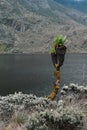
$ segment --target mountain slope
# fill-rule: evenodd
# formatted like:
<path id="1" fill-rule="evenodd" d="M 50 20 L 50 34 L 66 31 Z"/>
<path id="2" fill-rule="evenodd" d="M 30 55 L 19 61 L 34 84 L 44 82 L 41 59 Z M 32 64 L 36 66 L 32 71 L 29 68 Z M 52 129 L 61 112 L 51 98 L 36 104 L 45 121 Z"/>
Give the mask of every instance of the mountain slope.
<path id="1" fill-rule="evenodd" d="M 5 0 L 1 0 L 0 3 L 0 50 L 1 53 L 5 52 L 10 53 L 15 53 L 19 52 L 23 53 L 42 52 L 49 51 L 50 46 L 53 41 L 54 36 L 58 34 L 62 34 L 67 35 L 68 39 L 69 39 L 67 44 L 69 53 L 70 52 L 74 52 L 76 51 L 81 52 L 85 52 L 87 48 L 86 48 L 84 44 L 86 44 L 86 39 L 87 29 L 85 25 L 87 24 L 87 16 L 83 15 L 82 16 L 79 12 L 73 11 L 71 11 L 67 9 L 60 4 L 57 3 L 52 0 Z M 85 37 L 81 38 L 83 34 L 85 35 L 83 36 Z M 84 21 L 83 19 L 85 19 L 85 23 Z M 80 19 L 82 20 L 77 20 Z M 83 20 L 82 22 L 80 21 Z"/>
<path id="2" fill-rule="evenodd" d="M 80 1 L 76 0 L 53 0 L 71 9 L 75 9 L 79 11 L 87 14 L 87 0 L 78 0 Z"/>

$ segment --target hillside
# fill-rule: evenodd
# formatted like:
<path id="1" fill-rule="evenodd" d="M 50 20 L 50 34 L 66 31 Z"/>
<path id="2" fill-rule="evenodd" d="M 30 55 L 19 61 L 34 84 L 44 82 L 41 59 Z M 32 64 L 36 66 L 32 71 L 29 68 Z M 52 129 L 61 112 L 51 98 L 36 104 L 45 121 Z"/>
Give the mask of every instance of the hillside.
<path id="1" fill-rule="evenodd" d="M 87 16 L 82 14 L 75 10 L 70 10 L 66 8 L 52 0 L 5 0 L 1 0 L 0 3 L 0 49 L 0 53 L 25 53 L 44 52 L 49 52 L 49 49 L 53 40 L 54 36 L 58 34 L 63 34 L 67 36 L 68 40 L 67 46 L 68 48 L 68 52 L 86 52 L 87 48 L 86 43 L 87 45 L 87 35 L 86 37 L 87 31 Z"/>
<path id="2" fill-rule="evenodd" d="M 71 9 L 73 9 L 73 8 L 79 11 L 87 14 L 87 0 L 53 0 Z"/>

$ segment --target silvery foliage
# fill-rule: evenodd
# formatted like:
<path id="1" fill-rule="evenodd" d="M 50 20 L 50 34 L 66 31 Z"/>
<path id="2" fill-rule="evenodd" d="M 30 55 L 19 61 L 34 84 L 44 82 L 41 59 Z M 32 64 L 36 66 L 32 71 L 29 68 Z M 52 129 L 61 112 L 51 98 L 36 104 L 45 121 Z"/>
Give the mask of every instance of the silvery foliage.
<path id="1" fill-rule="evenodd" d="M 87 86 L 79 86 L 78 84 L 70 83 L 70 85 L 69 86 L 65 85 L 63 87 L 60 93 L 61 93 L 62 96 L 71 95 L 72 95 L 77 98 L 78 98 L 82 95 L 87 94 Z"/>
<path id="2" fill-rule="evenodd" d="M 6 118 L 4 117 L 8 117 L 8 118 L 12 115 L 13 111 L 13 104 L 10 103 L 10 105 L 5 97 L 4 97 L 0 97 L 0 117 L 4 119 Z"/>
<path id="3" fill-rule="evenodd" d="M 25 124 L 27 129 L 30 130 L 48 130 L 48 127 L 46 125 L 46 121 L 43 115 L 44 111 L 43 113 L 41 112 L 37 113 L 39 112 L 34 112 L 36 113 L 33 113 L 29 116 L 27 121 L 26 124 Z"/>
<path id="4" fill-rule="evenodd" d="M 20 112 L 19 113 L 19 114 L 20 115 L 16 114 L 21 117 L 17 117 L 17 120 L 20 122 L 24 122 L 25 127 L 26 125 L 27 130 L 65 130 L 77 130 L 80 128 L 77 126 L 81 126 L 83 115 L 82 111 L 81 110 L 78 106 L 73 105 L 69 105 L 69 106 L 66 104 L 68 100 L 65 99 L 67 99 L 72 100 L 75 96 L 75 101 L 77 98 L 78 97 L 84 93 L 86 93 L 87 95 L 87 88 L 82 86 L 79 87 L 79 86 L 75 84 L 71 84 L 68 86 L 64 86 L 61 91 L 61 94 L 63 98 L 60 99 L 62 100 L 56 101 L 51 101 L 48 99 L 44 97 L 36 97 L 35 95 L 31 94 L 24 94 L 21 92 L 13 94 L 11 94 L 7 96 L 0 96 L 0 118 L 2 121 L 7 118 L 7 119 L 9 118 L 10 119 L 14 113 Z M 23 116 L 20 116 L 22 112 L 25 112 L 26 110 L 28 114 L 24 114 L 26 115 L 26 121 L 25 118 L 22 119 Z M 87 103 L 83 103 L 85 104 L 84 107 L 87 107 Z M 64 94 L 63 92 L 64 90 Z M 77 96 L 78 94 L 79 96 Z M 68 98 L 65 98 L 66 97 Z M 83 110 L 83 107 L 82 108 Z"/>
<path id="5" fill-rule="evenodd" d="M 35 110 L 36 111 L 41 112 L 39 111 L 44 111 L 45 108 L 47 108 L 51 107 L 56 108 L 57 105 L 56 102 L 52 102 L 47 99 L 48 98 L 40 97 L 36 97 L 35 95 L 29 94 L 31 95 L 27 94 L 23 94 L 22 92 L 18 92 L 20 93 L 11 94 L 7 96 L 0 96 L 0 117 L 4 118 L 4 116 L 7 117 L 11 116 L 14 112 L 18 110 L 19 111 L 21 111 L 27 109 L 29 111 Z"/>
<path id="6" fill-rule="evenodd" d="M 86 112 L 87 104 L 87 86 L 78 86 L 78 84 L 71 83 L 69 86 L 64 85 L 60 92 L 62 96 L 61 95 L 62 99 L 63 100 L 67 100 L 67 102 L 73 102 L 73 105 L 76 104 L 82 109 L 85 109 Z"/>
<path id="7" fill-rule="evenodd" d="M 78 125 L 81 124 L 82 117 L 82 113 L 76 108 L 70 107 L 72 108 L 68 107 L 64 108 L 64 103 L 65 102 L 62 101 L 58 102 L 57 107 L 56 109 L 44 109 L 46 110 L 42 112 L 42 111 L 38 113 L 39 112 L 33 113 L 28 117 L 27 123 L 26 121 L 26 126 L 28 130 L 49 130 L 47 129 L 52 130 L 76 130 L 78 129 Z"/>

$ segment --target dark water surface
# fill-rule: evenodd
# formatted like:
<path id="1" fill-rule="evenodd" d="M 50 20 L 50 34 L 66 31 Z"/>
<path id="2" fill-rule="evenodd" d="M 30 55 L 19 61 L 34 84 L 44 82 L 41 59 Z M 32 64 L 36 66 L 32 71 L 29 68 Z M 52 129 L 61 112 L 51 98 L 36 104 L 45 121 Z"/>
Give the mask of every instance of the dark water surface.
<path id="1" fill-rule="evenodd" d="M 7 95 L 7 94 L 16 92 L 21 91 L 24 93 L 32 93 L 38 95 L 36 96 L 41 96 L 47 95 L 51 92 L 53 88 L 53 84 L 55 80 L 54 72 L 54 68 L 52 63 L 51 60 L 50 54 L 38 54 L 34 55 L 30 54 L 26 54 L 20 55 L 16 54 L 14 55 L 0 55 L 0 95 Z M 63 66 L 61 68 L 61 85 L 62 87 L 65 83 L 67 85 L 72 82 L 81 85 L 84 83 L 85 85 L 87 82 L 86 77 L 87 79 L 86 71 L 87 73 L 87 54 L 67 54 L 65 57 L 65 61 Z"/>

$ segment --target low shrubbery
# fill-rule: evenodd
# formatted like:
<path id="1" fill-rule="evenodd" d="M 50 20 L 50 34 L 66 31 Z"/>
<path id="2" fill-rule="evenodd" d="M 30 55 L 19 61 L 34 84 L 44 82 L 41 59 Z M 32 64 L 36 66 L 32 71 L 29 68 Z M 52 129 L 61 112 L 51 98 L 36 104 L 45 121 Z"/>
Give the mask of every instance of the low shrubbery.
<path id="1" fill-rule="evenodd" d="M 86 130 L 87 126 L 87 95 L 87 87 L 81 86 L 79 86 L 75 84 L 71 84 L 68 86 L 64 86 L 61 91 L 61 98 L 60 100 L 50 101 L 49 99 L 42 97 L 36 97 L 36 96 L 31 94 L 31 95 L 21 93 L 21 92 L 9 95 L 4 97 L 0 97 L 0 117 L 1 121 L 0 124 L 1 130 L 4 130 L 5 127 L 7 128 L 5 130 Z"/>

